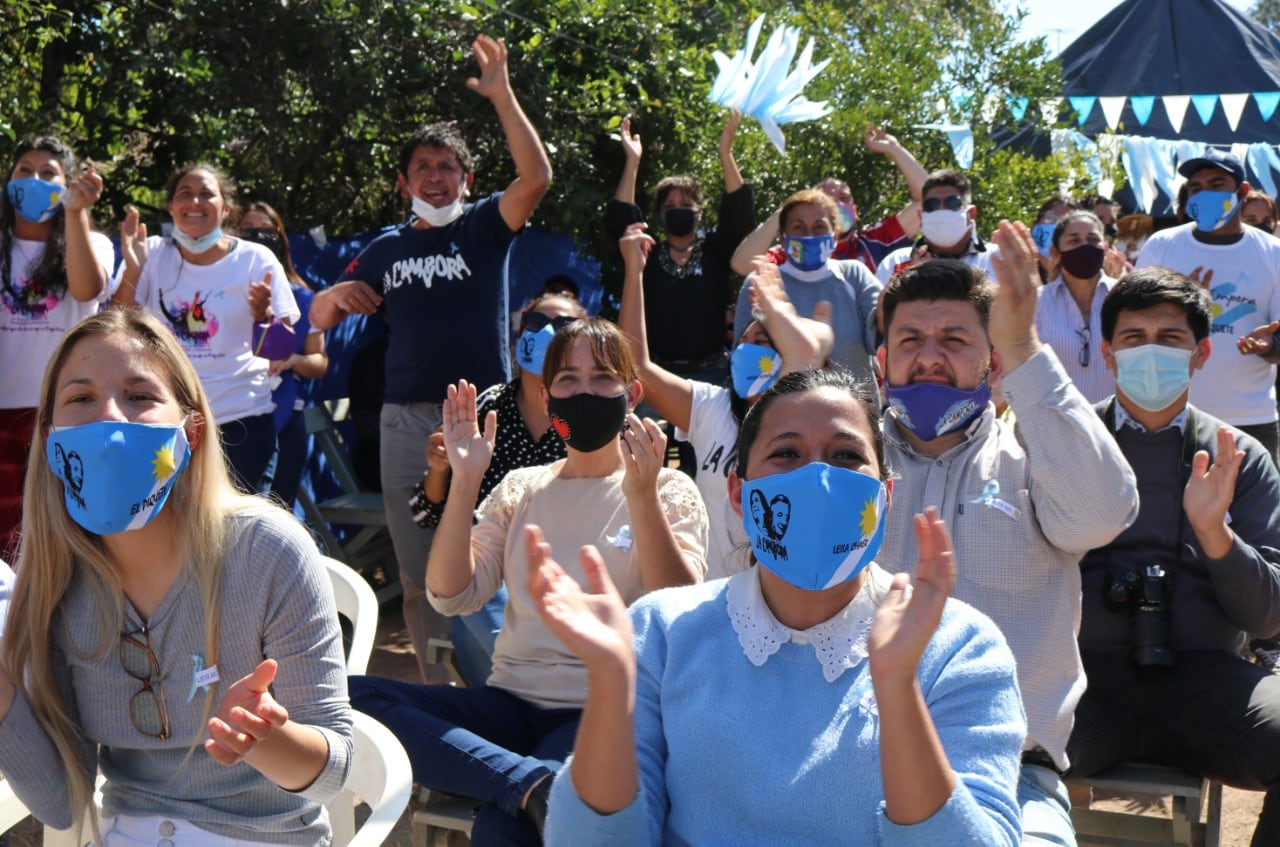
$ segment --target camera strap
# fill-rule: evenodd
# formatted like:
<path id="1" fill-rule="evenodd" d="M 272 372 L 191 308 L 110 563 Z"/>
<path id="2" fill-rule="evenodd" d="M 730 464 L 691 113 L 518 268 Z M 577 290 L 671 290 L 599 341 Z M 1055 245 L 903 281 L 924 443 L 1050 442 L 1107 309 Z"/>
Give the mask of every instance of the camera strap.
<path id="1" fill-rule="evenodd" d="M 1182 428 L 1182 443 L 1179 460 L 1179 466 L 1184 489 L 1191 477 L 1194 456 L 1197 451 L 1198 437 L 1198 417 L 1194 408 L 1187 404 L 1186 415 Z M 1114 439 L 1116 432 L 1116 408 L 1117 398 L 1113 395 L 1099 412 L 1109 433 Z M 1175 550 L 1175 567 L 1180 565 L 1183 547 L 1184 533 L 1183 529 L 1185 514 L 1180 507 Z"/>

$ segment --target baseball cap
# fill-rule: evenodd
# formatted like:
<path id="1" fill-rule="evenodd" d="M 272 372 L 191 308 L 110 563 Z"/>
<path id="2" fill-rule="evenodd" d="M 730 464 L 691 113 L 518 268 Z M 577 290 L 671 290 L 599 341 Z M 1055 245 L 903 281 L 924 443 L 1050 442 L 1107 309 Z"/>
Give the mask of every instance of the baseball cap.
<path id="1" fill-rule="evenodd" d="M 1211 147 L 1206 147 L 1204 155 L 1182 162 L 1178 168 L 1178 173 L 1184 177 L 1189 177 L 1199 170 L 1205 167 L 1215 167 L 1230 173 L 1238 184 L 1245 182 L 1245 173 L 1244 168 L 1240 160 L 1230 153 Z"/>

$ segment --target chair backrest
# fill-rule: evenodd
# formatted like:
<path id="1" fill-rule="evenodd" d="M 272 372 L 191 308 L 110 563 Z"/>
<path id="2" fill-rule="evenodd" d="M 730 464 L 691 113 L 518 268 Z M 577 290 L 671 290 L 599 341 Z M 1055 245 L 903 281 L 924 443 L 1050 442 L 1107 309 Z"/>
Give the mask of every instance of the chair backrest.
<path id="1" fill-rule="evenodd" d="M 318 405 L 305 408 L 303 413 L 307 433 L 314 437 L 343 492 L 348 494 L 363 490 L 356 475 L 350 458 L 334 419 L 326 406 Z"/>
<path id="2" fill-rule="evenodd" d="M 406 753 L 396 738 L 385 726 L 364 713 L 352 711 L 354 748 L 349 776 L 344 788 L 328 808 L 334 835 L 333 847 L 376 847 L 385 841 L 408 805 L 412 789 L 411 766 Z M 371 813 L 357 832 L 354 823 L 355 804 L 360 801 L 369 806 Z"/>
<path id="3" fill-rule="evenodd" d="M 31 813 L 17 797 L 8 781 L 0 777 L 0 833 L 6 832 L 15 825 L 25 819 Z"/>
<path id="4" fill-rule="evenodd" d="M 377 596 L 364 577 L 343 563 L 329 557 L 322 557 L 330 578 L 338 612 L 351 621 L 353 628 L 352 639 L 346 665 L 348 675 L 360 675 L 366 673 L 374 642 L 378 622 L 379 606 Z"/>

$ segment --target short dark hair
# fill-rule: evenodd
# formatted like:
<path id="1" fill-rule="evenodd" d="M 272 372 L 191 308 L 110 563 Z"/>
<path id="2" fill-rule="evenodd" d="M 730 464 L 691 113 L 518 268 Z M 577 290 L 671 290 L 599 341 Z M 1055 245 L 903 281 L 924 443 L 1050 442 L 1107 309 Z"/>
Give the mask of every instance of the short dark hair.
<path id="1" fill-rule="evenodd" d="M 954 187 L 964 198 L 966 202 L 971 202 L 971 183 L 965 175 L 953 169 L 940 169 L 929 174 L 922 186 L 921 197 L 925 196 L 934 188 L 940 186 L 947 186 Z"/>
<path id="2" fill-rule="evenodd" d="M 1051 243 L 1053 247 L 1058 247 L 1061 239 L 1067 227 L 1072 223 L 1082 220 L 1088 221 L 1105 235 L 1105 227 L 1099 217 L 1093 212 L 1083 208 L 1078 208 L 1070 211 L 1059 219 L 1054 226 Z"/>
<path id="3" fill-rule="evenodd" d="M 674 191 L 680 191 L 688 195 L 700 209 L 704 204 L 704 195 L 700 184 L 694 177 L 685 175 L 667 176 L 659 182 L 655 189 L 655 209 L 660 212 L 662 205 L 669 194 Z"/>
<path id="4" fill-rule="evenodd" d="M 759 435 L 761 422 L 769 407 L 781 396 L 825 388 L 835 388 L 848 394 L 861 406 L 869 426 L 875 458 L 880 469 L 880 479 L 887 479 L 889 470 L 885 462 L 883 437 L 880 425 L 880 411 L 874 399 L 874 394 L 868 382 L 859 379 L 850 372 L 839 367 L 826 368 L 786 373 L 757 399 L 747 412 L 742 420 L 736 445 L 737 460 L 736 471 L 740 479 L 749 479 L 748 471 L 750 450 Z"/>
<path id="5" fill-rule="evenodd" d="M 1147 267 L 1128 274 L 1120 279 L 1105 298 L 1101 308 L 1102 336 L 1111 343 L 1120 313 L 1126 310 L 1141 311 L 1166 303 L 1177 305 L 1185 311 L 1188 323 L 1197 342 L 1209 336 L 1212 323 L 1212 303 L 1209 293 L 1196 281 L 1178 272 L 1160 267 Z"/>
<path id="6" fill-rule="evenodd" d="M 465 174 L 470 174 L 473 169 L 473 161 L 469 150 L 456 126 L 448 121 L 420 125 L 401 147 L 399 158 L 399 173 L 407 176 L 409 164 L 416 150 L 420 147 L 430 147 L 446 149 L 455 155 Z"/>
<path id="7" fill-rule="evenodd" d="M 887 337 L 898 304 L 909 302 L 950 300 L 971 302 L 977 310 L 984 329 L 987 327 L 996 289 L 983 272 L 959 260 L 949 259 L 934 259 L 902 270 L 893 277 L 882 293 L 879 301 L 883 320 L 884 331 Z"/>
<path id="8" fill-rule="evenodd" d="M 1062 205 L 1067 207 L 1068 211 L 1080 209 L 1081 207 L 1076 200 L 1066 195 L 1059 194 L 1051 196 L 1041 203 L 1038 209 L 1034 220 L 1038 223 L 1045 214 L 1056 206 Z"/>

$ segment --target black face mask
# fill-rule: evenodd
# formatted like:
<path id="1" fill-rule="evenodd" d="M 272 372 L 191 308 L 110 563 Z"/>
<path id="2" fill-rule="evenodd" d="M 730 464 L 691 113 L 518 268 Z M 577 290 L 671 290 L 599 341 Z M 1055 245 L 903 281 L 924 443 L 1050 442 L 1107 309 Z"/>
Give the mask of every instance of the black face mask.
<path id="1" fill-rule="evenodd" d="M 624 392 L 611 397 L 605 397 L 589 393 L 576 394 L 566 398 L 548 397 L 548 409 L 552 426 L 569 447 L 580 452 L 591 452 L 606 446 L 621 434 L 627 411 L 627 396 Z"/>
<path id="2" fill-rule="evenodd" d="M 698 214 L 697 210 L 689 208 L 674 208 L 663 211 L 663 224 L 665 232 L 669 235 L 679 237 L 687 236 L 695 230 L 697 224 Z"/>
<path id="3" fill-rule="evenodd" d="M 282 263 L 283 261 L 283 246 L 277 233 L 271 229 L 244 229 L 239 232 L 239 237 L 244 240 L 260 244 L 271 250 Z"/>

